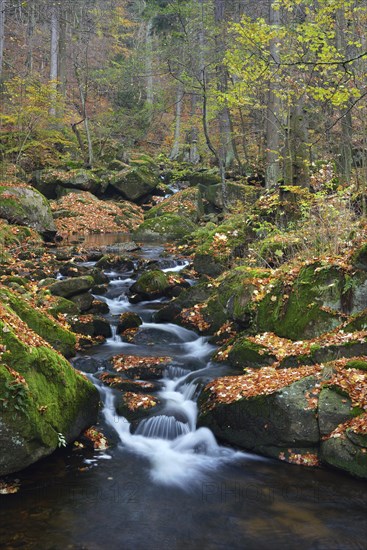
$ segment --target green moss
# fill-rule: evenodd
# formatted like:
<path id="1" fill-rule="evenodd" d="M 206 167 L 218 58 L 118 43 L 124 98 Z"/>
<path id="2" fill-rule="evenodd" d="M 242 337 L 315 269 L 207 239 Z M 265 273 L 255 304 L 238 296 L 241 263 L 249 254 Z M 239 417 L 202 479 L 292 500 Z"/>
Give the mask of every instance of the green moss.
<path id="1" fill-rule="evenodd" d="M 203 212 L 201 202 L 201 198 L 197 189 L 195 188 L 188 188 L 177 193 L 166 199 L 162 202 L 150 209 L 145 215 L 146 220 L 167 214 L 183 215 L 193 222 L 197 221 Z"/>
<path id="2" fill-rule="evenodd" d="M 76 343 L 76 336 L 69 331 L 63 328 L 58 324 L 50 319 L 40 311 L 37 310 L 22 297 L 19 296 L 5 288 L 1 288 L 0 293 L 0 299 L 6 303 L 28 326 L 57 350 L 67 357 L 73 356 Z"/>
<path id="3" fill-rule="evenodd" d="M 163 293 L 169 286 L 168 278 L 165 273 L 159 270 L 151 270 L 153 271 L 148 271 L 143 274 L 132 287 L 132 291 L 137 293 L 150 294 Z"/>
<path id="4" fill-rule="evenodd" d="M 235 340 L 228 356 L 228 360 L 231 365 L 235 366 L 256 368 L 266 365 L 271 365 L 276 359 L 276 357 L 270 353 L 266 347 L 250 341 L 245 337 L 241 336 Z"/>
<path id="5" fill-rule="evenodd" d="M 367 371 L 367 361 L 357 359 L 355 360 L 351 360 L 346 363 L 345 368 L 349 369 L 354 368 L 352 369 L 357 369 L 365 371 Z"/>
<path id="6" fill-rule="evenodd" d="M 71 301 L 62 297 L 55 297 L 56 301 L 49 310 L 50 314 L 54 317 L 57 318 L 59 314 L 78 315 L 79 311 L 77 306 Z"/>
<path id="7" fill-rule="evenodd" d="M 291 287 L 286 285 L 281 279 L 275 281 L 271 290 L 259 304 L 257 309 L 256 330 L 260 332 L 273 332 L 280 336 L 294 340 L 315 337 L 336 327 L 342 320 L 338 312 L 341 308 L 341 299 L 343 279 L 343 275 L 336 266 L 321 266 L 319 262 L 302 268 L 298 276 Z M 326 305 L 327 310 L 321 308 Z"/>
<path id="8" fill-rule="evenodd" d="M 149 238 L 152 239 L 158 239 L 163 238 L 175 240 L 181 240 L 186 236 L 192 233 L 196 228 L 195 224 L 190 220 L 184 216 L 180 216 L 175 214 L 165 214 L 163 215 L 143 222 L 134 233 L 134 236 L 136 240 Z"/>

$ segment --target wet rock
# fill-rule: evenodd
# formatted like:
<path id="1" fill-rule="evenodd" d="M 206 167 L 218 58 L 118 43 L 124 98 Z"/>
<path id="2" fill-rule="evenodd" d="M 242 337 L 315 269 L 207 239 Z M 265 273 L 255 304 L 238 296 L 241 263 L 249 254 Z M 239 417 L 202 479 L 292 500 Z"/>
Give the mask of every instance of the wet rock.
<path id="1" fill-rule="evenodd" d="M 160 181 L 156 174 L 149 168 L 144 166 L 138 167 L 131 167 L 127 166 L 120 171 L 113 174 L 110 180 L 110 184 L 126 199 L 132 201 L 138 200 L 150 193 L 159 185 Z"/>
<path id="2" fill-rule="evenodd" d="M 159 270 L 155 270 L 151 271 L 144 272 L 138 279 L 129 289 L 129 299 L 132 298 L 134 302 L 155 299 L 164 296 L 166 291 L 169 289 L 170 285 L 168 277 L 165 273 Z"/>
<path id="3" fill-rule="evenodd" d="M 132 260 L 123 256 L 118 256 L 111 254 L 107 254 L 109 255 L 105 255 L 97 262 L 95 267 L 105 270 L 111 270 L 123 273 L 129 271 L 134 271 L 134 264 Z"/>
<path id="4" fill-rule="evenodd" d="M 320 432 L 322 436 L 326 435 L 332 432 L 338 425 L 343 423 L 354 417 L 352 403 L 348 395 L 344 395 L 328 388 L 323 388 L 319 396 L 318 411 L 318 417 Z"/>
<path id="5" fill-rule="evenodd" d="M 113 367 L 115 371 L 124 375 L 130 379 L 157 380 L 163 377 L 164 371 L 171 362 L 173 360 L 169 357 L 155 357 L 151 356 L 145 357 L 122 355 L 118 355 L 113 357 L 112 361 Z"/>
<path id="6" fill-rule="evenodd" d="M 134 232 L 134 237 L 138 240 L 155 240 L 159 241 L 163 239 L 166 240 L 173 240 L 178 241 L 182 240 L 185 236 L 189 235 L 195 231 L 197 227 L 189 218 L 175 214 L 162 214 L 164 215 L 144 221 Z"/>
<path id="7" fill-rule="evenodd" d="M 84 292 L 70 297 L 70 300 L 74 303 L 75 303 L 81 313 L 89 311 L 92 305 L 93 301 L 93 296 L 88 292 Z"/>
<path id="8" fill-rule="evenodd" d="M 309 406 L 306 396 L 315 386 L 316 380 L 314 376 L 308 376 L 268 395 L 260 394 L 247 398 L 234 398 L 229 403 L 214 402 L 213 406 L 208 406 L 210 395 L 210 388 L 206 387 L 199 401 L 200 408 L 199 425 L 208 427 L 222 440 L 256 452 L 261 448 L 261 453 L 265 454 L 268 447 L 277 447 L 281 449 L 294 446 L 312 448 L 318 445 L 320 436 L 317 422 L 316 411 Z"/>
<path id="9" fill-rule="evenodd" d="M 120 315 L 118 321 L 117 329 L 117 333 L 119 334 L 123 333 L 126 329 L 136 328 L 140 326 L 143 322 L 139 315 L 135 313 L 131 312 L 125 312 Z"/>
<path id="10" fill-rule="evenodd" d="M 106 314 L 110 312 L 109 307 L 106 302 L 95 299 L 93 299 L 92 305 L 90 308 L 90 313 L 95 315 L 98 314 Z"/>
<path id="11" fill-rule="evenodd" d="M 90 290 L 94 284 L 94 279 L 89 276 L 83 276 L 81 277 L 70 278 L 58 281 L 50 286 L 49 289 L 51 293 L 56 296 L 61 296 L 65 298 L 69 298 L 82 293 Z"/>
<path id="12" fill-rule="evenodd" d="M 119 415 L 125 417 L 129 422 L 139 420 L 151 415 L 152 411 L 156 410 L 161 401 L 158 398 L 149 394 L 140 394 L 132 392 L 126 392 L 121 396 L 116 405 L 116 410 Z"/>
<path id="13" fill-rule="evenodd" d="M 362 436 L 363 439 L 357 438 L 353 431 L 348 429 L 338 437 L 333 437 L 321 442 L 321 458 L 322 462 L 328 465 L 345 471 L 355 476 L 363 478 L 367 478 L 367 440 L 366 435 Z"/>

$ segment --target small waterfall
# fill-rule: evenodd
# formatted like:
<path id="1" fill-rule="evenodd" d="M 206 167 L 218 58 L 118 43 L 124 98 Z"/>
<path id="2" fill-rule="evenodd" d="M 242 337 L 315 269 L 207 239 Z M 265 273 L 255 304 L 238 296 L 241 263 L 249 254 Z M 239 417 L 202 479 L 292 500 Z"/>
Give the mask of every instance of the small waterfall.
<path id="1" fill-rule="evenodd" d="M 175 419 L 173 416 L 160 415 L 147 419 L 142 420 L 138 426 L 135 432 L 136 435 L 140 435 L 151 438 L 157 438 L 169 440 L 173 440 L 182 435 L 189 433 L 190 430 L 188 425 Z"/>
<path id="2" fill-rule="evenodd" d="M 119 438 L 121 448 L 127 449 L 149 461 L 151 478 L 158 483 L 165 484 L 179 485 L 185 488 L 192 482 L 198 482 L 208 470 L 215 469 L 224 462 L 231 461 L 245 455 L 218 445 L 212 432 L 206 428 L 196 428 L 198 409 L 196 401 L 203 379 L 211 376 L 208 360 L 215 347 L 209 344 L 206 337 L 200 337 L 193 331 L 171 323 L 154 323 L 149 308 L 143 304 L 130 304 L 125 294 L 132 279 L 130 273 L 124 280 L 119 272 L 110 282 L 109 290 L 105 296 L 98 297 L 107 303 L 113 316 L 126 311 L 136 312 L 145 319 L 139 329 L 143 334 L 146 330 L 159 339 L 159 333 L 168 333 L 162 340 L 163 354 L 173 358 L 173 362 L 165 368 L 161 380 L 161 389 L 156 394 L 161 402 L 159 413 L 140 421 L 134 431 L 126 419 L 118 415 L 115 408 L 116 390 L 103 386 L 99 381 L 95 381 L 104 403 L 103 415 L 107 425 L 115 431 Z M 111 324 L 112 337 L 106 341 L 105 348 L 113 350 L 122 348 L 126 354 L 151 355 L 154 342 L 143 338 L 136 344 L 124 343 L 117 334 L 116 321 Z M 183 261 L 180 265 L 166 270 L 178 271 L 188 264 Z"/>

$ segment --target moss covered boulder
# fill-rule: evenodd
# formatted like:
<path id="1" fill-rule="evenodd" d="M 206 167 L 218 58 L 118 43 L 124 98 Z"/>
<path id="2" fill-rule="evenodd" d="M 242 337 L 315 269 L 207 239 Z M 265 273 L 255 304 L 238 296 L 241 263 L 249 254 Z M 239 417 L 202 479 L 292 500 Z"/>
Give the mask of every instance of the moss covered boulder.
<path id="1" fill-rule="evenodd" d="M 282 337 L 297 340 L 316 337 L 337 327 L 344 319 L 343 312 L 347 298 L 343 293 L 345 282 L 343 271 L 337 266 L 314 263 L 301 268 L 294 278 L 288 279 L 287 274 L 275 280 L 268 286 L 266 295 L 259 303 L 257 310 L 255 325 L 258 332 L 273 332 Z"/>
<path id="2" fill-rule="evenodd" d="M 117 334 L 122 334 L 125 330 L 133 328 L 138 328 L 143 322 L 139 315 L 133 312 L 125 312 L 121 314 L 120 313 L 118 320 L 117 330 Z"/>
<path id="3" fill-rule="evenodd" d="M 58 351 L 66 357 L 71 357 L 75 352 L 76 339 L 74 334 L 68 330 L 64 328 L 50 317 L 40 310 L 36 308 L 33 303 L 24 296 L 0 286 L 0 302 L 17 314 L 22 321 L 31 329 Z"/>
<path id="4" fill-rule="evenodd" d="M 228 354 L 228 361 L 231 366 L 243 368 L 249 367 L 252 368 L 260 368 L 260 367 L 273 364 L 276 360 L 276 356 L 271 353 L 266 346 L 252 342 L 244 336 L 240 336 L 242 337 L 236 338 Z"/>
<path id="5" fill-rule="evenodd" d="M 101 193 L 106 189 L 107 183 L 99 177 L 98 172 L 82 168 L 67 170 L 50 168 L 45 170 L 35 172 L 32 181 L 33 185 L 48 198 L 52 199 L 56 197 L 56 192 L 57 186 L 69 189 L 77 189 L 93 193 Z"/>
<path id="6" fill-rule="evenodd" d="M 330 437 L 323 441 L 321 445 L 321 458 L 323 462 L 328 465 L 345 471 L 355 476 L 367 479 L 367 434 L 365 430 L 361 433 L 358 429 L 356 431 L 352 424 L 345 429 L 333 432 Z"/>
<path id="7" fill-rule="evenodd" d="M 156 173 L 150 168 L 152 167 L 143 164 L 139 166 L 129 166 L 111 176 L 110 183 L 114 189 L 120 193 L 126 200 L 135 201 L 141 199 L 152 192 L 159 185 L 160 181 Z"/>
<path id="8" fill-rule="evenodd" d="M 194 223 L 198 221 L 204 212 L 203 208 L 201 195 L 197 188 L 189 188 L 178 192 L 161 202 L 149 210 L 145 215 L 145 219 L 151 219 L 166 214 L 170 214 L 183 215 Z"/>
<path id="9" fill-rule="evenodd" d="M 146 272 L 138 278 L 138 280 L 129 288 L 129 299 L 134 302 L 144 300 L 151 300 L 165 295 L 170 286 L 169 278 L 167 274 L 159 270 L 153 270 Z"/>
<path id="10" fill-rule="evenodd" d="M 52 240 L 55 236 L 57 231 L 53 219 L 51 210 L 47 199 L 40 193 L 33 188 L 22 186 L 12 186 L 4 184 L 0 186 L 0 217 L 13 224 L 23 225 L 34 229 L 40 233 L 46 240 Z"/>
<path id="11" fill-rule="evenodd" d="M 72 441 L 85 429 L 96 421 L 99 399 L 98 393 L 94 386 L 81 375 L 57 352 L 22 320 L 7 303 L 1 303 L 0 334 L 0 475 L 18 471 L 47 455 L 51 454 L 59 446 Z"/>
<path id="12" fill-rule="evenodd" d="M 238 202 L 241 202 L 249 207 L 254 204 L 261 194 L 260 190 L 252 186 L 231 182 L 226 182 L 227 205 L 234 205 Z M 223 192 L 221 183 L 217 183 L 216 185 L 208 185 L 202 184 L 198 186 L 198 188 L 202 195 L 203 199 L 216 208 L 221 209 L 223 208 Z"/>
<path id="13" fill-rule="evenodd" d="M 89 276 L 84 276 L 78 277 L 64 279 L 56 282 L 49 286 L 50 293 L 56 296 L 60 296 L 64 298 L 70 298 L 79 295 L 88 291 L 93 287 L 94 283 L 93 277 Z"/>
<path id="14" fill-rule="evenodd" d="M 274 448 L 279 455 L 289 447 L 316 449 L 319 442 L 319 430 L 317 420 L 316 408 L 309 405 L 308 396 L 315 388 L 318 379 L 311 374 L 313 370 L 305 367 L 301 370 L 287 371 L 286 375 L 276 372 L 272 367 L 264 367 L 255 373 L 239 376 L 220 378 L 207 385 L 200 398 L 199 404 L 200 410 L 199 425 L 209 427 L 217 437 L 229 443 L 271 456 L 275 455 Z"/>
<path id="15" fill-rule="evenodd" d="M 191 234 L 195 231 L 196 226 L 189 218 L 175 214 L 164 214 L 161 216 L 146 220 L 138 227 L 134 233 L 134 238 L 137 240 L 160 240 L 164 239 L 181 241 L 186 236 Z"/>

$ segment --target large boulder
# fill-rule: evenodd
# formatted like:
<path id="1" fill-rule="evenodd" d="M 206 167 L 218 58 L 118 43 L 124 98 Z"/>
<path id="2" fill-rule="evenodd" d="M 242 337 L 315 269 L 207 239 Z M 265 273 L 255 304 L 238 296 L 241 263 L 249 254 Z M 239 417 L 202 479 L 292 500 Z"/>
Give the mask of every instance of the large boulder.
<path id="1" fill-rule="evenodd" d="M 22 321 L 9 305 L 4 302 L 0 304 L 0 348 L 1 352 L 0 375 L 0 475 L 5 475 L 22 469 L 51 453 L 60 446 L 75 440 L 81 432 L 96 421 L 99 400 L 99 396 L 95 387 L 72 367 L 69 362 L 57 352 L 26 323 Z M 49 331 L 53 330 L 50 324 Z"/>
<path id="2" fill-rule="evenodd" d="M 47 170 L 37 171 L 34 175 L 32 181 L 33 185 L 48 198 L 52 199 L 55 198 L 58 187 L 65 188 L 71 190 L 75 189 L 95 193 L 102 193 L 106 188 L 109 182 L 104 182 L 95 171 L 81 168 L 69 170 L 57 169 L 45 169 Z"/>
<path id="3" fill-rule="evenodd" d="M 53 219 L 50 207 L 46 198 L 36 190 L 28 187 L 18 186 L 0 185 L 0 218 L 5 218 L 8 222 L 33 228 L 37 231 L 47 240 L 52 240 L 55 236 L 57 231 Z"/>
<path id="4" fill-rule="evenodd" d="M 0 300 L 11 308 L 27 326 L 35 332 L 46 341 L 55 349 L 61 353 L 66 357 L 70 357 L 75 354 L 76 339 L 74 334 L 63 327 L 51 318 L 41 311 L 35 308 L 32 303 L 28 302 L 23 295 L 21 296 L 1 286 L 0 291 Z"/>
<path id="5" fill-rule="evenodd" d="M 255 187 L 232 182 L 226 182 L 226 195 L 227 205 L 234 205 L 237 201 L 247 205 L 253 205 L 259 197 L 261 193 L 261 190 Z M 214 185 L 199 184 L 198 188 L 201 193 L 203 198 L 213 206 L 219 209 L 223 209 L 223 191 L 222 184 L 218 183 Z"/>
<path id="6" fill-rule="evenodd" d="M 302 267 L 298 274 L 293 278 L 282 277 L 272 282 L 265 296 L 259 303 L 256 318 L 256 331 L 261 332 L 273 332 L 279 336 L 293 340 L 300 340 L 316 337 L 335 328 L 340 325 L 344 318 L 343 314 L 349 306 L 344 291 L 345 286 L 344 273 L 338 266 L 326 265 L 316 262 Z"/>
<path id="7" fill-rule="evenodd" d="M 197 188 L 189 188 L 178 192 L 162 201 L 157 205 L 151 208 L 145 215 L 145 219 L 151 219 L 164 214 L 169 214 L 174 212 L 177 215 L 182 215 L 189 219 L 193 222 L 197 222 L 204 213 L 201 195 Z"/>
<path id="8" fill-rule="evenodd" d="M 303 373 L 296 371 L 287 374 L 287 382 L 282 385 L 281 378 L 276 379 L 275 370 L 270 367 L 263 367 L 256 376 L 252 374 L 219 379 L 207 385 L 200 399 L 199 425 L 209 427 L 217 437 L 231 444 L 272 456 L 282 453 L 289 447 L 315 449 L 319 442 L 319 432 L 316 409 L 309 406 L 307 398 L 315 388 L 317 381 L 315 376 L 308 376 L 306 368 Z M 289 383 L 294 375 L 294 381 Z M 270 382 L 271 377 L 274 381 Z"/>
<path id="9" fill-rule="evenodd" d="M 146 220 L 140 225 L 134 233 L 134 238 L 137 240 L 160 240 L 164 239 L 171 240 L 182 240 L 185 236 L 189 235 L 195 231 L 196 225 L 188 218 L 175 214 L 164 214 L 161 216 Z"/>
<path id="10" fill-rule="evenodd" d="M 88 291 L 93 287 L 94 283 L 93 277 L 89 276 L 84 276 L 78 277 L 64 279 L 56 282 L 50 285 L 49 289 L 51 293 L 55 296 L 60 296 L 66 298 L 70 298 L 77 295 L 84 293 Z"/>
<path id="11" fill-rule="evenodd" d="M 110 184 L 126 199 L 132 201 L 136 201 L 148 195 L 159 185 L 160 181 L 155 172 L 146 166 L 127 166 L 127 167 L 111 176 Z"/>
<path id="12" fill-rule="evenodd" d="M 334 433 L 327 439 L 321 443 L 321 459 L 326 464 L 345 471 L 357 477 L 367 478 L 367 433 L 362 434 L 355 431 L 352 427 L 348 427 L 345 431 Z"/>

